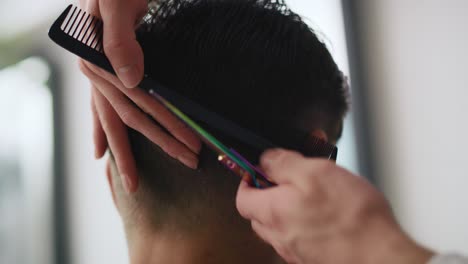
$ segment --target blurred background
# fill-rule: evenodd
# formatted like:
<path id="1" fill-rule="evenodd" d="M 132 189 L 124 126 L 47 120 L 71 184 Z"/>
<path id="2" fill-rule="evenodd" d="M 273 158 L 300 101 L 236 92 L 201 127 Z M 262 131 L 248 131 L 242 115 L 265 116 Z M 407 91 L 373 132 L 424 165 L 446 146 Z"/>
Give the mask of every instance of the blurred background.
<path id="1" fill-rule="evenodd" d="M 344 136 L 340 143 L 339 164 L 366 177 L 387 195 L 403 228 L 419 242 L 438 251 L 457 251 L 468 255 L 468 155 L 464 152 L 468 145 L 468 125 L 465 106 L 468 99 L 468 30 L 468 0 L 395 0 L 391 1 L 289 0 L 291 8 L 301 14 L 327 45 L 341 69 L 352 79 L 352 112 L 347 118 Z M 114 208 L 104 174 L 104 162 L 93 160 L 92 127 L 89 84 L 78 69 L 75 57 L 59 48 L 47 39 L 48 28 L 68 3 L 57 0 L 30 1 L 22 0 L 1 0 L 0 6 L 0 263 L 71 264 L 128 263 L 124 236 L 120 220 Z"/>

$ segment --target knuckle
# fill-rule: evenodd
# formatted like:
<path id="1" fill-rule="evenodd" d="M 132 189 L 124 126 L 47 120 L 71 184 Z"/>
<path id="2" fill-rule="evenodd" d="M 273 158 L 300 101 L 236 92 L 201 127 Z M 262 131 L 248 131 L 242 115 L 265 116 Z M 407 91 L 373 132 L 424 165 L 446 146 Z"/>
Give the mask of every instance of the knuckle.
<path id="1" fill-rule="evenodd" d="M 293 157 L 289 151 L 279 151 L 275 160 L 275 164 L 279 167 L 282 167 L 287 166 L 293 161 L 294 161 Z"/>
<path id="2" fill-rule="evenodd" d="M 301 204 L 309 203 L 313 203 L 318 200 L 320 200 L 321 193 L 322 191 L 318 185 L 314 182 L 310 181 L 302 187 L 302 192 L 297 193 L 299 197 L 298 199 Z"/>
<path id="3" fill-rule="evenodd" d="M 319 190 L 324 186 L 322 186 L 324 181 L 329 181 L 330 177 L 337 173 L 337 168 L 336 164 L 328 160 L 320 159 L 307 159 L 306 171 L 307 173 L 301 179 L 302 184 L 301 189 L 306 193 L 312 194 Z"/>
<path id="4" fill-rule="evenodd" d="M 304 184 L 296 194 L 294 197 L 294 201 L 298 208 L 298 209 L 303 208 L 308 208 L 312 207 L 316 208 L 322 204 L 326 202 L 327 198 L 326 190 L 321 187 L 318 182 L 313 180 L 310 180 Z"/>
<path id="5" fill-rule="evenodd" d="M 103 47 L 106 53 L 108 53 L 110 57 L 111 56 L 118 54 L 119 54 L 119 52 L 125 49 L 126 45 L 126 43 L 122 40 L 116 37 L 112 37 L 114 38 L 108 39 L 103 43 Z"/>
<path id="6" fill-rule="evenodd" d="M 135 117 L 134 119 L 133 111 L 130 109 L 124 109 L 126 110 L 121 110 L 119 113 L 120 119 L 121 119 L 123 123 L 132 128 L 135 128 L 136 126 Z"/>
<path id="7" fill-rule="evenodd" d="M 314 175 L 312 174 L 309 174 L 305 175 L 301 180 L 302 185 L 298 186 L 301 191 L 296 194 L 302 199 L 305 199 L 309 200 L 313 198 L 319 190 L 320 186 L 318 185 L 318 181 Z"/>
<path id="8" fill-rule="evenodd" d="M 240 215 L 245 219 L 251 220 L 251 216 L 248 214 L 247 209 L 246 211 L 243 207 L 239 207 L 238 205 L 237 209 Z"/>
<path id="9" fill-rule="evenodd" d="M 330 171 L 334 166 L 335 168 L 335 163 L 327 159 L 321 159 L 323 158 L 318 159 L 314 158 L 309 158 L 308 161 L 311 161 L 311 166 L 316 172 L 315 174 L 319 175 L 319 176 Z"/>
<path id="10" fill-rule="evenodd" d="M 247 219 L 251 219 L 250 213 L 249 215 L 247 208 L 246 210 L 244 203 L 241 200 L 237 199 L 236 204 L 237 209 L 239 213 L 243 218 Z"/>

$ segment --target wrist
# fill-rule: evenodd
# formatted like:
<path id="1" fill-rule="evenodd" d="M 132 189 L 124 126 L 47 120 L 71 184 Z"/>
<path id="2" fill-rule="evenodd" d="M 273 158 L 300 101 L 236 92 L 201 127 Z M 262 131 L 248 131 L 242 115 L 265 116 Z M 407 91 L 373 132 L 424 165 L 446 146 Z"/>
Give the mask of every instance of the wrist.
<path id="1" fill-rule="evenodd" d="M 369 248 L 371 251 L 374 246 L 376 248 L 371 255 L 375 256 L 366 263 L 395 264 L 393 263 L 405 264 L 427 264 L 434 255 L 434 252 L 424 247 L 419 245 L 408 236 L 395 224 L 390 224 L 381 234 Z"/>

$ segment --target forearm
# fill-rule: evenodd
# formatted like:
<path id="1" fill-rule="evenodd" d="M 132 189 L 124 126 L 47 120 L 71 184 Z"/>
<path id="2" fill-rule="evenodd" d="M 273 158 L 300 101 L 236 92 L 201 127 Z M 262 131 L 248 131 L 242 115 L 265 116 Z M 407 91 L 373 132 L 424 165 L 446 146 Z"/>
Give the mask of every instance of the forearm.
<path id="1" fill-rule="evenodd" d="M 366 256 L 362 259 L 361 263 L 397 264 L 427 264 L 434 255 L 435 253 L 413 241 L 409 236 L 405 234 L 396 222 L 388 218 L 381 221 L 377 221 L 373 224 L 366 225 L 367 233 L 367 239 L 362 243 L 366 248 L 359 250 Z"/>
<path id="2" fill-rule="evenodd" d="M 432 251 L 416 243 L 397 226 L 391 225 L 386 225 L 386 227 L 379 226 L 381 232 L 375 232 L 375 234 L 379 234 L 380 239 L 374 239 L 375 242 L 369 246 L 369 255 L 371 259 L 367 259 L 367 263 L 392 264 L 396 263 L 401 264 L 468 264 L 468 258 L 455 254 L 441 254 L 437 255 Z M 383 243 L 377 243 L 379 240 Z"/>
<path id="3" fill-rule="evenodd" d="M 438 255 L 433 257 L 427 264 L 468 264 L 468 258 L 463 257 L 455 254 L 449 254 L 445 255 Z"/>
<path id="4" fill-rule="evenodd" d="M 427 264 L 434 255 L 435 253 L 428 249 L 419 245 L 410 239 L 408 238 L 403 238 L 400 242 L 396 241 L 392 248 L 390 249 L 392 255 L 389 255 L 387 263 L 412 264 Z"/>

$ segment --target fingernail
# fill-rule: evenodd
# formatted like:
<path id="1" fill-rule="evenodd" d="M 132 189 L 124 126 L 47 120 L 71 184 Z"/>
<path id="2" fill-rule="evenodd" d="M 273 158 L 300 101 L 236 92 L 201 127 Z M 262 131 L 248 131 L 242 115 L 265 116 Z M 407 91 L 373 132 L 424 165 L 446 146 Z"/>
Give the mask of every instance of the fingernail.
<path id="1" fill-rule="evenodd" d="M 190 168 L 195 169 L 197 169 L 198 165 L 198 160 L 194 157 L 191 155 L 181 155 L 179 158 L 180 161 L 184 164 Z"/>
<path id="2" fill-rule="evenodd" d="M 272 149 L 264 152 L 261 157 L 261 163 L 262 167 L 268 167 L 275 163 L 278 158 L 281 154 L 281 150 L 279 149 Z"/>
<path id="3" fill-rule="evenodd" d="M 134 65 L 130 65 L 119 68 L 117 73 L 119 78 L 122 82 L 127 88 L 132 88 L 136 87 L 139 83 L 141 79 L 139 78 L 141 77 L 137 68 L 136 65 L 132 64 Z"/>

